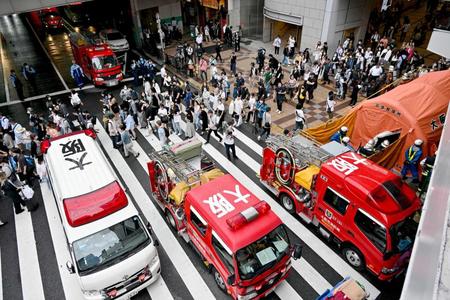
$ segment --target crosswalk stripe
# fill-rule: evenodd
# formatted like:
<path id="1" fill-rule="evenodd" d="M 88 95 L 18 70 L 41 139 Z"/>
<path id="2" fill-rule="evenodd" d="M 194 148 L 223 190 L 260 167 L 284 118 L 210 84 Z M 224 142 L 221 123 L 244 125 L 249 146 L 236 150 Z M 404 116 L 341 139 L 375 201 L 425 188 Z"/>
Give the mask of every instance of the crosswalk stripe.
<path id="1" fill-rule="evenodd" d="M 300 238 L 343 277 L 350 276 L 357 280 L 362 284 L 363 284 L 373 299 L 379 295 L 380 291 L 375 287 L 371 283 L 355 270 L 346 263 L 340 256 L 335 253 L 325 244 L 279 205 L 272 197 L 265 192 L 232 163 L 223 157 L 223 156 L 216 148 L 209 144 L 204 144 L 203 149 L 212 157 L 216 159 L 223 158 L 221 164 L 224 168 L 238 180 L 242 182 L 248 188 L 258 197 L 268 202 L 274 211 L 293 232 Z M 244 151 L 240 151 L 241 158 L 246 164 L 250 163 L 255 168 L 255 163 L 252 163 L 253 159 L 248 156 Z M 185 126 L 184 120 L 180 124 L 182 129 L 184 130 Z M 198 133 L 197 136 L 201 141 L 205 141 Z M 235 148 L 238 154 L 238 147 Z M 259 173 L 259 163 L 257 169 Z"/>
<path id="2" fill-rule="evenodd" d="M 67 247 L 66 239 L 54 197 L 48 183 L 42 182 L 40 185 L 42 197 L 46 212 L 48 222 L 57 262 L 61 280 L 66 300 L 80 300 L 84 299 L 77 278 L 75 274 L 70 274 L 66 268 L 66 262 L 71 260 L 70 254 Z"/>
<path id="3" fill-rule="evenodd" d="M 133 195 L 136 201 L 146 217 L 151 223 L 152 227 L 170 259 L 192 296 L 199 299 L 214 299 L 214 296 L 175 237 L 174 236 L 163 218 L 158 211 L 159 210 L 150 199 L 144 190 L 120 153 L 112 147 L 112 143 L 104 128 L 98 125 L 95 127 L 98 131 L 98 137 L 110 158 L 119 172 L 122 178 L 126 178 L 128 187 Z M 140 148 L 140 152 L 144 153 Z M 146 164 L 143 168 L 146 169 Z"/>
<path id="4" fill-rule="evenodd" d="M 236 137 L 251 149 L 260 156 L 262 156 L 263 148 L 262 146 L 261 146 L 246 135 L 239 130 L 240 129 L 235 128 L 234 133 Z"/>
<path id="5" fill-rule="evenodd" d="M 31 216 L 27 211 L 20 214 L 15 214 L 15 223 L 17 240 L 20 274 L 22 285 L 23 300 L 36 300 L 45 299 L 42 283 L 41 274 L 39 265 L 35 239 Z"/>
<path id="6" fill-rule="evenodd" d="M 162 277 L 161 275 L 160 278 L 149 286 L 148 288 L 147 286 L 147 290 L 152 299 L 157 299 L 172 300 L 174 299 L 169 290 L 165 282 Z"/>
<path id="7" fill-rule="evenodd" d="M 288 295 L 290 296 L 283 299 L 298 299 L 299 297 L 298 293 L 286 282 L 284 285 L 285 287 L 284 286 L 285 291 L 283 293 L 284 295 Z M 146 162 L 148 161 L 148 156 L 140 155 L 137 159 L 141 165 L 146 171 L 147 174 Z M 180 137 L 175 134 L 173 134 L 169 136 L 170 140 L 175 143 L 181 142 L 182 140 Z M 134 143 L 134 148 L 139 152 L 144 153 L 144 152 L 138 143 Z M 278 288 L 274 291 L 277 293 Z"/>
<path id="8" fill-rule="evenodd" d="M 303 300 L 303 298 L 297 294 L 297 293 L 293 287 L 286 281 L 282 281 L 275 290 L 276 294 L 281 298 L 279 299 L 284 299 L 288 300 L 293 299 Z"/>

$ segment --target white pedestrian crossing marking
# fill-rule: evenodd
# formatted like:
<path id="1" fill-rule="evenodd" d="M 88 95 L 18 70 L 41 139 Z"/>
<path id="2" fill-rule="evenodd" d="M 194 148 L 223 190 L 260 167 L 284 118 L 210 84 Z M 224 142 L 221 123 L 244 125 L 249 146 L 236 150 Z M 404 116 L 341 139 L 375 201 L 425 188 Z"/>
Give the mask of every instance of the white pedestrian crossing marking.
<path id="1" fill-rule="evenodd" d="M 45 298 L 42 283 L 42 281 L 37 252 L 32 221 L 30 213 L 25 211 L 20 214 L 15 214 L 15 223 L 18 253 L 23 299 L 26 300 L 44 300 Z"/>
<path id="2" fill-rule="evenodd" d="M 157 299 L 172 300 L 174 299 L 169 290 L 162 276 L 160 276 L 160 278 L 149 286 L 148 288 L 147 286 L 147 290 L 152 299 Z"/>
<path id="3" fill-rule="evenodd" d="M 66 267 L 66 262 L 71 260 L 70 254 L 67 245 L 66 239 L 59 214 L 53 194 L 47 182 L 42 182 L 40 185 L 43 203 L 44 203 L 49 227 L 54 248 L 62 285 L 66 300 L 84 300 L 79 283 L 75 274 L 70 274 Z"/>
<path id="4" fill-rule="evenodd" d="M 175 237 L 172 233 L 164 219 L 159 213 L 158 209 L 150 199 L 138 181 L 135 175 L 127 164 L 119 151 L 113 149 L 111 141 L 104 128 L 100 126 L 96 126 L 98 133 L 98 137 L 108 155 L 119 172 L 122 178 L 126 179 L 126 183 L 131 193 L 147 219 L 151 222 L 152 227 L 170 259 L 172 261 L 175 268 L 193 297 L 200 299 L 214 299 L 214 296 Z M 143 150 L 135 143 L 135 149 L 143 154 Z M 145 164 L 144 169 L 147 169 Z"/>

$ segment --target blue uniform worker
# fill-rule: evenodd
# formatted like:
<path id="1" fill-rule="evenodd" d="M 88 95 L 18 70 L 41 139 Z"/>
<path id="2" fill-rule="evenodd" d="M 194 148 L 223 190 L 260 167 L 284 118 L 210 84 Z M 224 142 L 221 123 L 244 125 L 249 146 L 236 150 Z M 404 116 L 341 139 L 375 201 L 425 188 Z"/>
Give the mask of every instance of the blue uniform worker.
<path id="1" fill-rule="evenodd" d="M 83 71 L 81 67 L 73 61 L 72 60 L 72 65 L 70 69 L 71 77 L 74 79 L 77 86 L 78 87 L 82 87 L 84 83 L 84 78 L 85 76 Z"/>
<path id="2" fill-rule="evenodd" d="M 423 143 L 423 141 L 419 139 L 417 139 L 414 143 L 414 145 L 410 146 L 405 152 L 405 161 L 403 167 L 401 171 L 402 179 L 406 179 L 406 174 L 407 176 L 408 171 L 412 174 L 413 180 L 414 183 L 418 183 L 418 167 L 419 161 L 422 155 L 422 151 L 421 147 Z"/>
<path id="3" fill-rule="evenodd" d="M 331 136 L 330 141 L 335 141 L 341 144 L 342 144 L 343 140 L 342 140 L 346 135 L 348 131 L 348 128 L 346 126 L 342 126 L 344 127 L 341 127 L 339 131 L 338 131 L 334 134 Z"/>

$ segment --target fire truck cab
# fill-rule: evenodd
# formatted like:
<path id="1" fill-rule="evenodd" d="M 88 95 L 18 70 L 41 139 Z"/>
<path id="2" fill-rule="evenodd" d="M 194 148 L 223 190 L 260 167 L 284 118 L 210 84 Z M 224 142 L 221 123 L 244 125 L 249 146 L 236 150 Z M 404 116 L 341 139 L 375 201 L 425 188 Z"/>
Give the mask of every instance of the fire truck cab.
<path id="1" fill-rule="evenodd" d="M 403 271 L 407 266 L 418 225 L 417 214 L 422 205 L 412 189 L 395 174 L 335 142 L 320 146 L 302 143 L 301 138 L 289 139 L 283 136 L 272 136 L 263 152 L 263 162 L 260 173 L 261 181 L 278 196 L 281 203 L 290 213 L 297 214 L 307 223 L 311 223 L 317 227 L 320 234 L 328 240 L 336 242 L 340 245 L 344 259 L 357 270 L 369 269 L 381 280 L 389 280 Z"/>
<path id="2" fill-rule="evenodd" d="M 160 276 L 160 262 L 156 247 L 157 243 L 152 240 L 149 230 L 142 220 L 137 210 L 129 198 L 95 140 L 95 133 L 90 130 L 71 133 L 43 141 L 41 148 L 46 163 L 49 181 L 57 206 L 66 238 L 67 246 L 71 259 L 66 265 L 69 272 L 76 274 L 85 300 L 118 299 L 123 300 L 128 299 L 147 287 Z"/>
<path id="3" fill-rule="evenodd" d="M 172 150 L 164 150 L 153 154 L 152 160 L 148 163 L 151 189 L 156 198 L 166 203 L 160 206 L 165 212 L 169 223 L 187 242 L 191 243 L 213 275 L 216 283 L 220 289 L 235 299 L 259 299 L 271 293 L 288 275 L 291 265 L 291 255 L 295 260 L 301 256 L 301 249 L 299 245 L 292 247 L 284 225 L 267 203 L 258 199 L 232 176 L 224 174 L 203 157 L 200 163 L 201 143 L 195 139 L 172 147 Z M 195 146 L 197 154 L 185 156 L 186 152 L 192 151 Z M 178 151 L 184 147 L 186 151 Z"/>
<path id="4" fill-rule="evenodd" d="M 116 56 L 109 46 L 94 37 L 89 36 L 89 33 L 83 34 L 76 32 L 72 32 L 69 36 L 71 46 L 74 58 L 77 64 L 81 66 L 85 75 L 93 82 L 95 86 L 105 86 L 109 87 L 118 85 L 121 80 L 122 82 L 123 76 L 121 65 Z"/>

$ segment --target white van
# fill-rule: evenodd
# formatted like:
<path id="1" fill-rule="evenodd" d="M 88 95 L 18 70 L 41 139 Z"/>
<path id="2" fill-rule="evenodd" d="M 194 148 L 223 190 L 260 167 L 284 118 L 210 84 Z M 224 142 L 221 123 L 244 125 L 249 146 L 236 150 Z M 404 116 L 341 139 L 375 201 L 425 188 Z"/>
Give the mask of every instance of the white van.
<path id="1" fill-rule="evenodd" d="M 40 145 L 47 167 L 49 179 L 63 225 L 72 262 L 66 262 L 69 272 L 77 274 L 84 297 L 89 300 L 112 299 L 128 299 L 155 281 L 160 275 L 160 263 L 156 247 L 157 242 L 152 242 L 149 230 L 144 224 L 132 202 L 128 198 L 114 172 L 95 139 L 95 133 L 89 130 L 75 132 L 45 141 Z"/>

